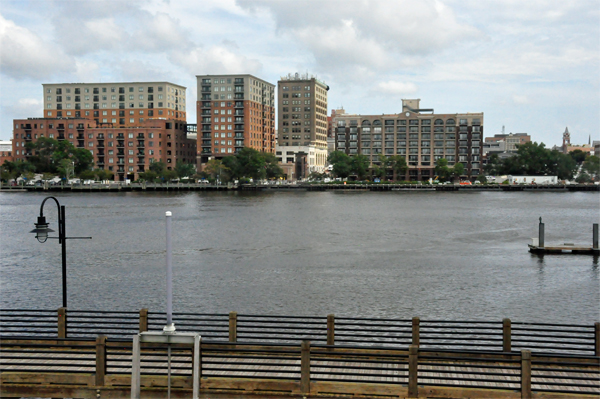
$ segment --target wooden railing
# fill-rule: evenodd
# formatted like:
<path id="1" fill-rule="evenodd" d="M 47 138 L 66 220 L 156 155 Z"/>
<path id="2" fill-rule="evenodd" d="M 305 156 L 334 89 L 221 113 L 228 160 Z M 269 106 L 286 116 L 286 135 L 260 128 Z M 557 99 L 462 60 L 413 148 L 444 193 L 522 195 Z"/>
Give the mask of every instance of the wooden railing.
<path id="1" fill-rule="evenodd" d="M 353 395 L 390 397 L 519 398 L 543 398 L 550 394 L 555 398 L 586 397 L 595 398 L 600 395 L 600 370 L 598 357 L 578 355 L 537 355 L 525 350 L 518 352 L 499 352 L 443 350 L 431 351 L 412 345 L 399 350 L 382 347 L 336 346 L 317 344 L 306 341 L 296 344 L 237 343 L 202 340 L 200 348 L 200 389 L 208 396 L 250 394 L 254 397 L 287 396 L 335 397 Z M 3 397 L 37 396 L 42 397 L 130 397 L 132 342 L 109 339 L 101 335 L 95 339 L 0 339 L 0 391 Z M 159 396 L 167 391 L 167 351 L 164 345 L 145 343 L 142 347 L 142 390 Z M 173 397 L 189 397 L 192 387 L 192 346 L 172 345 L 171 390 Z"/>
<path id="2" fill-rule="evenodd" d="M 415 345 L 427 350 L 446 349 L 510 352 L 516 350 L 530 350 L 537 353 L 575 354 L 600 356 L 600 323 L 590 324 L 562 324 L 513 322 L 509 319 L 498 321 L 461 321 L 402 319 L 337 317 L 333 315 L 319 317 L 245 315 L 233 312 L 226 314 L 174 313 L 174 319 L 177 331 L 198 333 L 205 339 L 232 342 L 297 343 L 307 339 L 315 344 L 404 347 Z M 161 330 L 166 323 L 166 315 L 143 309 L 137 312 L 93 311 L 70 310 L 61 308 L 56 310 L 6 309 L 0 311 L 0 336 L 7 338 L 11 336 L 53 337 L 64 338 L 71 337 L 94 338 L 98 335 L 105 335 L 112 339 L 130 340 L 137 332 Z"/>

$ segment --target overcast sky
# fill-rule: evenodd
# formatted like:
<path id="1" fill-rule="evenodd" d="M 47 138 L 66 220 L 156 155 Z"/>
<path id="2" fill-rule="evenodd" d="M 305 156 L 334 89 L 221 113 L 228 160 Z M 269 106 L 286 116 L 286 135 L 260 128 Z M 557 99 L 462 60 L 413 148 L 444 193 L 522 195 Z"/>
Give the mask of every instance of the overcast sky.
<path id="1" fill-rule="evenodd" d="M 400 112 L 402 98 L 421 98 L 421 108 L 432 108 L 439 113 L 484 112 L 484 136 L 500 133 L 504 124 L 507 132 L 525 132 L 548 146 L 561 143 L 563 129 L 569 128 L 572 143 L 587 143 L 589 135 L 600 141 L 600 0 L 430 0 L 344 1 L 201 0 L 100 1 L 0 0 L 0 139 L 6 140 L 12 137 L 12 119 L 42 116 L 42 83 L 146 81 L 169 81 L 187 87 L 188 122 L 195 124 L 196 74 L 249 73 L 275 84 L 281 76 L 295 72 L 314 74 L 329 85 L 329 110 L 343 106 L 348 113 L 375 114 Z"/>

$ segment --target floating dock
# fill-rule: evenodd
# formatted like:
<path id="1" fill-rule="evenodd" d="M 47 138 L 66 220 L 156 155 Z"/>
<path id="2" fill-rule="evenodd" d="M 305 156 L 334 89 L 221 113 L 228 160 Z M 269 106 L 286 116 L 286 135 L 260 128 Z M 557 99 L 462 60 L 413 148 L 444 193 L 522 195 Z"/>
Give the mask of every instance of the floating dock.
<path id="1" fill-rule="evenodd" d="M 529 252 L 539 254 L 587 254 L 596 256 L 600 255 L 599 240 L 599 224 L 593 224 L 592 234 L 593 232 L 592 246 L 578 245 L 571 243 L 565 243 L 561 245 L 546 246 L 544 238 L 545 234 L 545 227 L 541 217 L 540 217 L 538 238 L 532 238 L 533 243 L 528 245 L 529 249 Z"/>

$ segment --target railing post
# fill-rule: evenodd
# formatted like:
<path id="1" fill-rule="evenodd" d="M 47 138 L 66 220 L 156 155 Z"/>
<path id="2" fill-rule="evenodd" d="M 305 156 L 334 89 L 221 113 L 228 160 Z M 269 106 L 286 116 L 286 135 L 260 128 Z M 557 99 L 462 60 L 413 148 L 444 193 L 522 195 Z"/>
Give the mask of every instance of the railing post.
<path id="1" fill-rule="evenodd" d="M 96 360 L 95 383 L 96 386 L 105 386 L 106 362 L 106 336 L 97 336 L 96 343 Z"/>
<path id="2" fill-rule="evenodd" d="M 237 312 L 230 312 L 229 315 L 229 342 L 237 342 Z"/>
<path id="3" fill-rule="evenodd" d="M 63 307 L 59 308 L 58 308 L 57 312 L 58 316 L 58 338 L 67 338 L 67 308 Z"/>
<path id="4" fill-rule="evenodd" d="M 335 343 L 335 318 L 334 314 L 331 314 L 327 316 L 327 345 L 334 345 Z"/>
<path id="5" fill-rule="evenodd" d="M 139 333 L 148 331 L 148 308 L 144 308 L 140 310 L 139 315 Z"/>
<path id="6" fill-rule="evenodd" d="M 412 322 L 412 345 L 416 345 L 418 347 L 420 344 L 420 318 L 418 317 L 413 317 Z"/>
<path id="7" fill-rule="evenodd" d="M 306 395 L 310 393 L 310 341 L 304 340 L 301 344 L 301 375 L 300 390 L 302 394 Z"/>
<path id="8" fill-rule="evenodd" d="M 531 351 L 526 350 L 522 350 L 521 353 L 521 399 L 531 399 Z"/>
<path id="9" fill-rule="evenodd" d="M 509 318 L 505 318 L 502 322 L 503 326 L 503 352 L 511 352 L 511 321 Z"/>
<path id="10" fill-rule="evenodd" d="M 600 322 L 596 322 L 595 325 L 595 356 L 600 356 Z"/>
<path id="11" fill-rule="evenodd" d="M 416 345 L 409 345 L 409 359 L 408 370 L 409 374 L 408 389 L 408 398 L 418 398 L 418 353 L 419 347 Z"/>

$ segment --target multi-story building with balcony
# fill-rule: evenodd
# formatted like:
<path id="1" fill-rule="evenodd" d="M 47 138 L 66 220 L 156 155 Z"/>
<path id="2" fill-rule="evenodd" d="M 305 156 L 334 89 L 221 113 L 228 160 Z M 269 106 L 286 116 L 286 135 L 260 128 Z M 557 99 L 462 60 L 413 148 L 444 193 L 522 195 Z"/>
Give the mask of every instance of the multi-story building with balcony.
<path id="1" fill-rule="evenodd" d="M 433 109 L 420 109 L 420 99 L 402 100 L 402 112 L 398 114 L 362 115 L 338 114 L 332 119 L 335 126 L 336 149 L 350 155 L 362 154 L 368 157 L 372 166 L 379 164 L 379 156 L 401 155 L 407 160 L 408 169 L 405 180 L 427 180 L 434 177 L 434 168 L 438 159 L 445 158 L 451 167 L 459 162 L 465 166 L 465 178 L 473 178 L 481 173 L 481 155 L 483 128 L 483 113 L 434 114 Z M 389 171 L 390 178 L 393 173 Z"/>
<path id="2" fill-rule="evenodd" d="M 186 122 L 186 87 L 167 82 L 121 82 L 119 83 L 77 83 L 43 84 L 44 102 L 44 109 L 43 118 L 79 118 L 93 120 L 98 124 L 124 127 L 141 126 L 147 119 L 167 119 Z"/>
<path id="3" fill-rule="evenodd" d="M 287 163 L 296 162 L 301 158 L 307 162 L 306 167 L 298 169 L 307 174 L 311 172 L 323 172 L 326 166 L 328 153 L 327 146 L 328 123 L 327 106 L 327 98 L 329 86 L 315 77 L 307 74 L 300 74 L 296 73 L 281 77 L 278 83 L 278 142 L 277 152 L 285 155 L 280 157 L 283 167 Z M 307 176 L 299 175 L 295 178 L 302 178 Z"/>
<path id="4" fill-rule="evenodd" d="M 198 100 L 197 105 L 197 129 L 198 167 L 212 159 L 217 159 L 237 153 L 245 147 L 252 148 L 262 152 L 275 153 L 275 85 L 248 74 L 242 75 L 197 75 Z"/>
<path id="5" fill-rule="evenodd" d="M 115 127 L 108 124 L 97 124 L 87 119 L 79 118 L 30 118 L 14 120 L 13 153 L 14 159 L 26 160 L 34 154 L 25 147 L 28 142 L 34 142 L 43 137 L 55 139 L 60 141 L 67 140 L 77 148 L 87 149 L 94 157 L 94 167 L 114 172 L 115 180 L 136 180 L 140 173 L 147 171 L 151 163 L 160 161 L 164 163 L 168 169 L 173 169 L 177 162 L 195 163 L 196 149 L 196 140 L 187 138 L 186 123 L 177 120 L 151 119 L 141 122 L 135 127 Z"/>
<path id="6" fill-rule="evenodd" d="M 95 168 L 105 169 L 113 172 L 116 180 L 137 179 L 140 173 L 147 171 L 151 163 L 161 161 L 166 164 L 167 169 L 173 169 L 177 162 L 196 163 L 196 139 L 187 139 L 185 87 L 167 82 L 121 82 L 117 83 L 77 83 L 43 84 L 44 98 L 44 117 L 14 120 L 12 152 L 14 159 L 26 160 L 33 155 L 25 146 L 27 142 L 34 142 L 42 137 L 69 141 L 77 148 L 85 148 L 94 155 Z"/>

